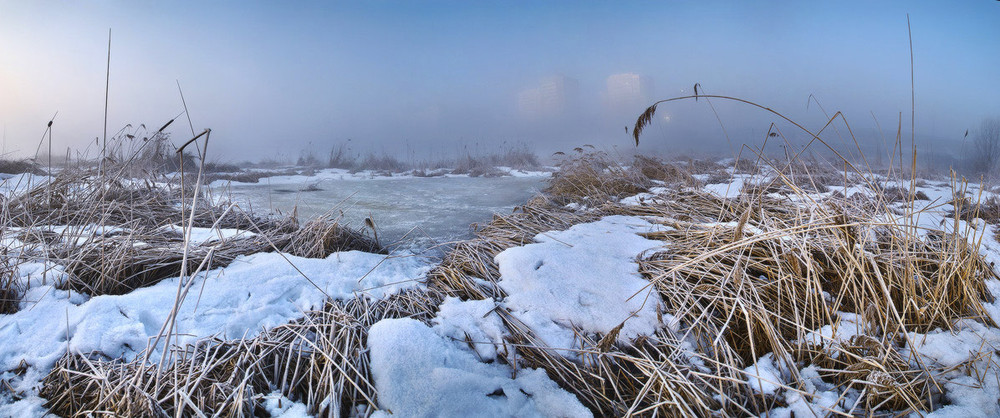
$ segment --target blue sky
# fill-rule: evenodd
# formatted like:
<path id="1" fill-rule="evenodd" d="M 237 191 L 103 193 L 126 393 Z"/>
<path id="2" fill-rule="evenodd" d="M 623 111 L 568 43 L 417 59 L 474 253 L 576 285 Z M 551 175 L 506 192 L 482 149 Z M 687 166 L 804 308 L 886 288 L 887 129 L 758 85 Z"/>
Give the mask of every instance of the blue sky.
<path id="1" fill-rule="evenodd" d="M 910 76 L 906 13 L 913 27 L 917 142 L 946 146 L 985 117 L 1000 117 L 1000 1 L 929 2 L 420 2 L 386 1 L 364 2 L 81 2 L 0 0 L 0 122 L 6 129 L 5 151 L 17 156 L 32 155 L 47 121 L 56 111 L 55 149 L 82 148 L 102 134 L 107 29 L 113 30 L 109 132 L 131 123 L 158 126 L 183 110 L 174 80 L 182 84 L 196 130 L 212 127 L 214 155 L 223 160 L 293 157 L 309 146 L 321 152 L 350 137 L 358 150 L 396 153 L 404 144 L 425 154 L 453 154 L 474 146 L 486 149 L 504 141 L 527 143 L 542 153 L 588 144 L 630 146 L 622 127 L 633 122 L 638 111 L 610 112 L 601 104 L 608 75 L 633 72 L 653 79 L 655 99 L 688 94 L 693 83 L 700 83 L 708 93 L 745 97 L 780 111 L 814 129 L 826 119 L 814 104 L 806 108 L 807 97 L 812 93 L 828 112 L 843 111 L 862 139 L 876 135 L 872 114 L 894 134 L 900 112 L 909 127 Z M 662 110 L 671 121 L 659 119 L 642 146 L 667 152 L 697 150 L 697 144 L 722 144 L 719 126 L 704 103 L 684 102 Z M 517 94 L 558 73 L 579 82 L 579 95 L 573 108 L 561 117 L 526 123 L 517 110 Z M 716 103 L 727 129 L 736 141 L 758 142 L 774 118 L 736 105 Z M 191 134 L 186 122 L 172 127 L 177 143 Z"/>

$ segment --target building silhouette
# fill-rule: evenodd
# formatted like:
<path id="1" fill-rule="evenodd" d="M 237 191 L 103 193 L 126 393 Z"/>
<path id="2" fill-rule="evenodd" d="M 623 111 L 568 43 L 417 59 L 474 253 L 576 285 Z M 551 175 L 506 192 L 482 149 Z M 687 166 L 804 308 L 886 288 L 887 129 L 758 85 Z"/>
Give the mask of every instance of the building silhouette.
<path id="1" fill-rule="evenodd" d="M 537 87 L 526 89 L 518 93 L 517 100 L 518 113 L 524 118 L 533 119 L 555 117 L 564 115 L 575 107 L 579 99 L 579 84 L 577 80 L 563 75 L 556 75 L 541 80 Z"/>

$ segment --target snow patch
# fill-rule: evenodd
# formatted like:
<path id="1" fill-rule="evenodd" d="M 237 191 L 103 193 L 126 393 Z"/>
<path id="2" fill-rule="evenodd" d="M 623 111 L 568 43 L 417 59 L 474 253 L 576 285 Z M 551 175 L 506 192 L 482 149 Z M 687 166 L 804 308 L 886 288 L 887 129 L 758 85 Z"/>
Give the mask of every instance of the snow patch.
<path id="1" fill-rule="evenodd" d="M 662 301 L 649 282 L 640 276 L 636 260 L 643 252 L 662 246 L 661 242 L 644 238 L 636 234 L 656 230 L 656 226 L 639 217 L 609 216 L 596 222 L 576 225 L 565 231 L 552 231 L 537 235 L 534 243 L 505 250 L 496 256 L 501 278 L 498 284 L 508 295 L 502 304 L 509 309 L 551 347 L 574 348 L 574 327 L 590 333 L 607 333 L 625 321 L 617 339 L 625 343 L 640 335 L 652 335 L 659 326 L 657 311 L 662 305 Z"/>
<path id="2" fill-rule="evenodd" d="M 371 327 L 368 338 L 373 379 L 379 395 L 379 407 L 395 416 L 419 417 L 442 416 L 458 417 L 471 416 L 503 416 L 536 417 L 540 416 L 581 417 L 593 415 L 573 395 L 560 388 L 540 369 L 523 369 L 513 373 L 506 365 L 481 363 L 470 351 L 461 349 L 453 342 L 437 334 L 430 328 L 415 319 L 384 319 Z"/>

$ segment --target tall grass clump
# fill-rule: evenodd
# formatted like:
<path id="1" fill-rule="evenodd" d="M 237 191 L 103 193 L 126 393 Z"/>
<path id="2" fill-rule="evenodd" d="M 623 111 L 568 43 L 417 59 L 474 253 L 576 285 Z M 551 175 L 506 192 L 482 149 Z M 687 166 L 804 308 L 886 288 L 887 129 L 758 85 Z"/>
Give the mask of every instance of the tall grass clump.
<path id="1" fill-rule="evenodd" d="M 985 283 L 998 277 L 977 251 L 975 229 L 929 230 L 912 222 L 921 215 L 914 201 L 928 198 L 910 186 L 909 190 L 887 184 L 886 176 L 862 170 L 844 159 L 841 170 L 791 154 L 786 161 L 757 158 L 737 159 L 732 171 L 743 176 L 745 184 L 733 199 L 701 191 L 688 170 L 642 156 L 629 165 L 615 163 L 603 153 L 581 152 L 563 161 L 543 195 L 509 216 L 498 216 L 477 232 L 478 238 L 455 247 L 429 278 L 432 286 L 446 294 L 466 299 L 504 298 L 495 256 L 506 248 L 532 242 L 533 235 L 614 214 L 640 216 L 663 227 L 644 236 L 663 242 L 662 247 L 638 259 L 641 274 L 651 283 L 648 289 L 664 301 L 662 328 L 654 335 L 620 343 L 615 330 L 605 336 L 577 331 L 575 347 L 549 347 L 511 311 L 497 309 L 508 331 L 504 350 L 514 350 L 518 367 L 540 368 L 599 415 L 716 416 L 760 415 L 787 405 L 784 393 L 814 396 L 801 370 L 818 370 L 820 378 L 834 387 L 846 412 L 868 416 L 921 414 L 938 409 L 947 402 L 939 380 L 959 367 L 978 368 L 994 354 L 987 343 L 960 366 L 943 366 L 915 351 L 920 335 L 960 327 L 963 320 L 996 326 L 983 304 L 995 300 Z M 758 364 L 768 360 L 780 371 L 775 391 L 763 389 Z M 620 205 L 619 199 L 649 190 L 654 185 L 665 187 L 657 198 Z M 957 204 L 951 223 L 977 216 L 965 205 Z M 638 120 L 636 138 L 655 112 L 655 105 Z M 850 187 L 867 191 L 847 196 L 835 190 Z M 815 145 L 826 144 L 819 136 L 813 135 Z M 822 408 L 820 415 L 839 412 Z"/>
<path id="2" fill-rule="evenodd" d="M 607 201 L 613 201 L 643 192 L 656 184 L 672 187 L 693 186 L 702 184 L 692 176 L 691 170 L 673 162 L 665 162 L 658 158 L 640 155 L 635 155 L 629 163 L 622 163 L 601 151 L 585 151 L 581 148 L 574 157 L 564 158 L 557 163 L 558 171 L 554 173 L 548 186 L 544 191 L 547 196 L 558 203 L 602 204 Z"/>
<path id="3" fill-rule="evenodd" d="M 554 174 L 549 186 L 543 191 L 561 204 L 595 202 L 600 203 L 617 198 L 635 195 L 646 190 L 652 185 L 651 181 L 640 172 L 631 170 L 615 161 L 604 152 L 589 152 L 574 158 L 564 159 L 558 165 L 559 170 Z"/>

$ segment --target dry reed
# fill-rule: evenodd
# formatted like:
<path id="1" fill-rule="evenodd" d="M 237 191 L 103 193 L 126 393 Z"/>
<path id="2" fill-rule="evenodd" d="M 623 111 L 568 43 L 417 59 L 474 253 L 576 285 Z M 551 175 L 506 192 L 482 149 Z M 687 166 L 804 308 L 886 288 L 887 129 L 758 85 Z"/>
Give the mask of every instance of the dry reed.
<path id="1" fill-rule="evenodd" d="M 640 272 L 664 303 L 662 314 L 676 322 L 628 343 L 617 342 L 617 331 L 604 335 L 578 332 L 578 347 L 546 347 L 535 333 L 502 305 L 496 310 L 508 331 L 498 360 L 514 359 L 516 368 L 540 368 L 599 416 L 755 416 L 785 405 L 783 398 L 754 387 L 754 363 L 767 354 L 791 376 L 778 390 L 810 396 L 797 371 L 815 365 L 825 381 L 834 384 L 854 415 L 902 415 L 928 412 L 940 406 L 944 389 L 935 379 L 946 371 L 913 355 L 911 334 L 952 327 L 957 320 L 972 319 L 994 326 L 982 303 L 993 299 L 983 281 L 996 276 L 964 236 L 917 229 L 897 222 L 884 187 L 871 186 L 872 197 L 860 201 L 830 193 L 821 198 L 808 192 L 820 191 L 813 173 L 778 166 L 772 177 L 728 200 L 690 187 L 690 177 L 651 159 L 623 167 L 600 154 L 584 154 L 565 163 L 543 196 L 476 229 L 477 238 L 455 245 L 428 277 L 428 290 L 410 291 L 378 301 L 363 298 L 331 302 L 322 310 L 247 340 L 205 343 L 181 349 L 181 356 L 162 371 L 147 364 L 69 355 L 49 374 L 43 391 L 53 411 L 64 415 L 123 414 L 148 416 L 209 414 L 243 416 L 258 414 L 262 397 L 275 391 L 307 405 L 310 412 L 323 416 L 366 415 L 378 408 L 366 351 L 367 328 L 380 319 L 409 316 L 428 322 L 443 297 L 504 300 L 495 256 L 505 249 L 530 243 L 537 234 L 614 214 L 641 216 L 666 227 L 645 237 L 663 242 L 662 248 L 638 261 Z M 281 248 L 317 257 L 326 252 L 329 229 L 315 226 L 299 240 L 282 241 Z M 648 190 L 652 176 L 672 187 L 670 199 L 652 199 L 637 205 L 617 204 L 618 198 Z M 847 326 L 847 318 L 857 318 L 857 335 L 843 339 L 821 337 L 817 330 Z M 832 173 L 816 172 L 825 188 L 834 182 Z M 796 200 L 767 196 L 772 192 L 795 195 Z M 586 209 L 569 209 L 567 203 L 587 203 Z M 906 193 L 911 209 L 915 193 Z"/>
<path id="2" fill-rule="evenodd" d="M 996 276 L 963 236 L 920 232 L 895 222 L 887 203 L 895 199 L 882 195 L 884 188 L 873 187 L 871 199 L 862 203 L 836 196 L 813 200 L 797 184 L 813 184 L 806 172 L 798 182 L 779 175 L 780 192 L 799 195 L 795 201 L 767 197 L 768 187 L 745 188 L 737 199 L 725 199 L 696 190 L 678 190 L 668 199 L 656 199 L 635 207 L 606 203 L 579 214 L 560 207 L 563 202 L 632 192 L 649 184 L 637 175 L 630 185 L 609 182 L 600 177 L 623 171 L 595 164 L 590 156 L 568 163 L 549 189 L 549 199 L 537 199 L 510 217 L 496 217 L 472 242 L 457 246 L 430 277 L 432 285 L 448 294 L 471 299 L 502 298 L 494 256 L 505 248 L 529 242 L 531 235 L 610 214 L 640 215 L 671 228 L 646 236 L 665 242 L 662 250 L 640 261 L 641 270 L 680 325 L 677 336 L 663 328 L 652 338 L 643 337 L 626 345 L 612 343 L 616 337 L 578 333 L 580 347 L 549 348 L 510 312 L 499 310 L 509 331 L 507 348 L 516 350 L 519 367 L 540 367 L 597 414 L 682 416 L 757 415 L 784 404 L 781 398 L 761 394 L 748 383 L 753 375 L 744 370 L 768 353 L 792 373 L 814 364 L 846 394 L 861 393 L 853 412 L 872 415 L 930 411 L 940 405 L 941 389 L 932 378 L 943 372 L 915 357 L 902 358 L 909 333 L 951 327 L 958 319 L 974 319 L 994 326 L 981 301 L 993 300 L 983 281 Z M 825 326 L 840 327 L 841 315 L 856 314 L 860 319 L 861 335 L 842 343 L 817 338 L 815 332 Z M 803 386 L 794 379 L 781 390 L 801 391 Z M 523 214 L 550 214 L 545 222 L 534 221 Z M 564 358 L 565 349 L 577 352 L 579 360 Z"/>
<path id="3" fill-rule="evenodd" d="M 382 319 L 406 317 L 429 321 L 443 297 L 435 293 L 423 291 L 407 291 L 377 301 L 363 296 L 345 301 L 330 300 L 322 310 L 308 312 L 302 319 L 268 330 L 254 338 L 229 341 L 207 340 L 179 349 L 177 360 L 162 368 L 143 362 L 140 357 L 129 362 L 92 355 L 72 354 L 63 357 L 45 379 L 41 395 L 47 398 L 50 411 L 65 416 L 90 416 L 97 415 L 162 417 L 215 415 L 236 417 L 259 416 L 266 413 L 261 405 L 264 397 L 276 392 L 305 404 L 312 415 L 327 417 L 351 416 L 360 412 L 363 416 L 377 409 L 377 395 L 371 377 L 367 347 L 367 331 L 371 325 Z"/>

